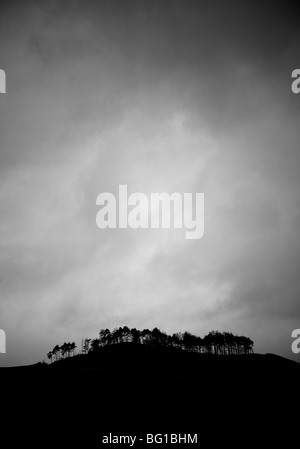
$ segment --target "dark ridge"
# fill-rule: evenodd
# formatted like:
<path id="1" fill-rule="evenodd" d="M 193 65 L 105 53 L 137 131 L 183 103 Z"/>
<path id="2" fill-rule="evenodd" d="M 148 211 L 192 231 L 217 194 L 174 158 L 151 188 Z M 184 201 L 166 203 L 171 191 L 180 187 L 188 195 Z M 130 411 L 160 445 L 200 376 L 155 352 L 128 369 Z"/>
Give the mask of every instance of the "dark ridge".
<path id="1" fill-rule="evenodd" d="M 217 355 L 185 351 L 175 348 L 127 343 L 113 344 L 85 354 L 63 359 L 55 363 L 0 369 L 0 379 L 3 389 L 1 404 L 5 413 L 3 426 L 11 435 L 11 448 L 18 444 L 27 445 L 39 444 L 50 439 L 54 447 L 77 447 L 92 448 L 101 447 L 101 437 L 110 433 L 118 435 L 142 435 L 146 433 L 198 433 L 198 444 L 204 447 L 225 444 L 244 447 L 244 441 L 263 444 L 274 444 L 283 436 L 288 447 L 289 432 L 284 423 L 287 415 L 290 427 L 293 417 L 289 412 L 291 401 L 296 400 L 300 370 L 300 364 L 272 354 Z"/>

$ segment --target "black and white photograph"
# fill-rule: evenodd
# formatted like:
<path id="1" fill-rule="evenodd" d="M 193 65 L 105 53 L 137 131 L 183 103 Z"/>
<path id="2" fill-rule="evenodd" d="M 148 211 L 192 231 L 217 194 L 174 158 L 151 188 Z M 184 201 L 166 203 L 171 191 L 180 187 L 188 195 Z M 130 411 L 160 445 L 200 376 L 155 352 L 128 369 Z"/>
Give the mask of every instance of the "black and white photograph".
<path id="1" fill-rule="evenodd" d="M 0 0 L 0 327 L 1 449 L 28 447 L 81 448 L 181 446 L 196 447 L 295 447 L 299 423 L 296 410 L 299 403 L 300 359 L 300 3 L 291 0 Z"/>

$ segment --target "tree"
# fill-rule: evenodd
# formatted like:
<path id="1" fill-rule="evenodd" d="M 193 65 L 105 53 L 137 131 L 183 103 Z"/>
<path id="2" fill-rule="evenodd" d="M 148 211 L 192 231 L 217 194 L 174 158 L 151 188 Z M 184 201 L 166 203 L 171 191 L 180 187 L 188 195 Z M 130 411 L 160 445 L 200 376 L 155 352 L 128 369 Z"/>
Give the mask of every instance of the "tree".
<path id="1" fill-rule="evenodd" d="M 131 328 L 132 343 L 139 344 L 141 343 L 141 332 L 135 328 L 133 328 L 132 330 Z"/>
<path id="2" fill-rule="evenodd" d="M 55 360 L 58 361 L 60 357 L 60 347 L 61 346 L 57 345 L 53 348 L 52 352 L 55 357 Z"/>
<path id="3" fill-rule="evenodd" d="M 91 339 L 85 338 L 82 342 L 82 352 L 83 354 L 87 354 L 89 352 Z"/>
<path id="4" fill-rule="evenodd" d="M 73 342 L 69 344 L 69 349 L 72 354 L 73 357 L 75 354 L 75 350 L 77 346 L 76 346 L 75 342 Z"/>
<path id="5" fill-rule="evenodd" d="M 100 339 L 96 339 L 98 338 L 94 339 L 91 342 L 90 349 L 91 351 L 95 351 L 99 349 L 100 345 Z"/>
<path id="6" fill-rule="evenodd" d="M 145 329 L 141 331 L 142 343 L 145 344 L 149 344 L 151 342 L 152 334 L 149 329 Z"/>
<path id="7" fill-rule="evenodd" d="M 171 336 L 169 336 L 168 341 L 170 346 L 172 346 L 176 348 L 181 348 L 182 350 L 183 342 L 183 335 L 180 333 L 175 333 Z"/>
<path id="8" fill-rule="evenodd" d="M 101 329 L 99 333 L 99 342 L 100 346 L 108 345 L 111 341 L 111 333 L 109 329 Z"/>
<path id="9" fill-rule="evenodd" d="M 132 338 L 131 334 L 131 330 L 126 326 L 122 327 L 124 328 L 120 328 L 120 332 L 122 341 L 125 342 L 130 342 Z"/>
<path id="10" fill-rule="evenodd" d="M 66 355 L 68 350 L 68 346 L 67 343 L 63 343 L 60 347 L 61 357 L 64 358 L 65 358 L 65 354 Z"/>

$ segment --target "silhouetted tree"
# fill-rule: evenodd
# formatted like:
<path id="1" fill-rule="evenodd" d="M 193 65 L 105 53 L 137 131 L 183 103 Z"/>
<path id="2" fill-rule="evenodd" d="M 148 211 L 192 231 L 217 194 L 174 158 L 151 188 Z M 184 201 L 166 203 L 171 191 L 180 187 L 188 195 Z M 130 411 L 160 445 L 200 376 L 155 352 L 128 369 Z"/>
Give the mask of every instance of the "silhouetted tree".
<path id="1" fill-rule="evenodd" d="M 47 353 L 47 356 L 51 363 L 52 363 L 53 353 L 54 352 L 50 351 Z"/>
<path id="2" fill-rule="evenodd" d="M 72 342 L 69 347 L 69 350 L 72 354 L 73 357 L 75 354 L 75 350 L 77 346 L 76 346 L 75 342 Z"/>
<path id="3" fill-rule="evenodd" d="M 171 336 L 169 336 L 169 344 L 174 347 L 177 348 L 183 348 L 183 335 L 180 333 L 175 333 Z"/>
<path id="4" fill-rule="evenodd" d="M 109 329 L 101 329 L 99 333 L 99 345 L 102 346 L 106 345 L 111 343 L 111 339 L 112 339 L 111 333 Z"/>
<path id="5" fill-rule="evenodd" d="M 99 349 L 100 345 L 100 339 L 93 339 L 91 342 L 90 349 L 91 351 L 95 351 Z"/>
<path id="6" fill-rule="evenodd" d="M 162 332 L 157 328 L 154 328 L 150 333 L 149 343 L 155 346 L 166 346 L 167 338 L 167 334 L 166 334 Z"/>
<path id="7" fill-rule="evenodd" d="M 67 352 L 67 343 L 63 343 L 60 347 L 61 357 L 64 358 L 65 358 L 65 356 Z"/>
<path id="8" fill-rule="evenodd" d="M 52 352 L 55 357 L 55 360 L 58 361 L 60 357 L 60 349 L 59 345 L 57 345 L 53 348 Z"/>
<path id="9" fill-rule="evenodd" d="M 145 329 L 141 331 L 141 335 L 142 343 L 145 344 L 149 344 L 151 342 L 152 334 L 149 329 Z"/>
<path id="10" fill-rule="evenodd" d="M 82 343 L 82 352 L 83 354 L 87 354 L 89 352 L 91 339 L 85 338 Z"/>
<path id="11" fill-rule="evenodd" d="M 131 328 L 132 343 L 139 344 L 141 343 L 141 332 L 135 328 L 133 328 L 132 330 Z"/>
<path id="12" fill-rule="evenodd" d="M 114 329 L 111 334 L 111 341 L 113 344 L 117 344 L 122 343 L 122 341 L 123 331 L 121 327 Z"/>

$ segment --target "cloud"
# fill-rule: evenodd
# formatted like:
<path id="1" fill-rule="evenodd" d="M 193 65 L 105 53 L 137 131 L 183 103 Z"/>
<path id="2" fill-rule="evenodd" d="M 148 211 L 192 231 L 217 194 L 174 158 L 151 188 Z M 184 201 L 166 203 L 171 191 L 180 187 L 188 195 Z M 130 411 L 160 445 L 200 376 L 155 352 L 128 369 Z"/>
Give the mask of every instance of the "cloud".
<path id="1" fill-rule="evenodd" d="M 299 319 L 298 295 L 299 235 L 299 101 L 290 89 L 290 71 L 296 67 L 298 28 L 295 14 L 282 2 L 274 4 L 271 13 L 263 1 L 259 7 L 251 2 L 233 2 L 229 5 L 191 1 L 109 2 L 31 2 L 17 7 L 6 3 L 0 21 L 0 62 L 7 74 L 7 94 L 0 97 L 0 249 L 1 278 L 0 327 L 6 329 L 9 349 L 1 363 L 27 363 L 41 359 L 50 348 L 61 341 L 96 335 L 100 327 L 113 327 L 125 324 L 139 328 L 157 326 L 166 331 L 188 330 L 201 335 L 214 328 L 247 334 L 255 340 L 257 350 L 281 353 L 290 357 L 290 334 Z M 182 230 L 99 230 L 95 224 L 97 194 L 107 191 L 117 194 L 119 184 L 127 184 L 130 192 L 205 192 L 205 235 L 200 241 L 185 241 Z"/>

